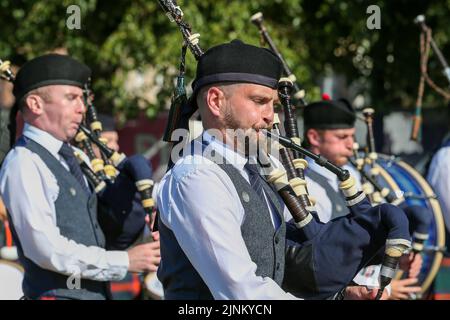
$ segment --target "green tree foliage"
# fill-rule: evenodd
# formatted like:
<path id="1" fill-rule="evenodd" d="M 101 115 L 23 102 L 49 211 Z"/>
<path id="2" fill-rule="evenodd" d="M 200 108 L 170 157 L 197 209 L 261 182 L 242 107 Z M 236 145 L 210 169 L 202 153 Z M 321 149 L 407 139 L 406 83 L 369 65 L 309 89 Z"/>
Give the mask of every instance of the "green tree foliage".
<path id="1" fill-rule="evenodd" d="M 177 0 L 194 32 L 201 33 L 200 46 L 205 49 L 216 44 L 238 38 L 255 45 L 259 44 L 259 30 L 248 21 L 254 13 L 261 11 L 264 15 L 264 24 L 307 94 L 307 101 L 319 99 L 319 80 L 331 72 L 345 75 L 349 84 L 359 84 L 359 92 L 369 98 L 373 106 L 381 109 L 390 106 L 403 106 L 413 108 L 419 79 L 419 28 L 412 22 L 418 14 L 425 13 L 428 25 L 434 29 L 434 38 L 446 57 L 450 57 L 450 28 L 448 24 L 450 1 L 400 0 L 393 1 L 331 0 Z M 156 0 L 0 0 L 0 57 L 19 63 L 59 47 L 67 48 L 70 54 L 88 64 L 93 70 L 93 88 L 96 95 L 96 104 L 101 110 L 114 109 L 123 119 L 133 117 L 142 109 L 150 117 L 167 108 L 177 72 L 182 39 L 176 25 L 170 22 Z M 369 5 L 378 5 L 381 10 L 381 30 L 369 30 L 366 26 L 367 15 L 366 10 Z M 69 30 L 65 24 L 69 15 L 65 10 L 73 3 L 81 8 L 81 30 Z M 436 57 L 432 53 L 429 66 L 431 76 L 442 86 L 447 86 Z M 442 99 L 427 88 L 426 104 L 432 106 L 443 104 Z M 188 54 L 188 82 L 194 78 L 195 60 Z"/>

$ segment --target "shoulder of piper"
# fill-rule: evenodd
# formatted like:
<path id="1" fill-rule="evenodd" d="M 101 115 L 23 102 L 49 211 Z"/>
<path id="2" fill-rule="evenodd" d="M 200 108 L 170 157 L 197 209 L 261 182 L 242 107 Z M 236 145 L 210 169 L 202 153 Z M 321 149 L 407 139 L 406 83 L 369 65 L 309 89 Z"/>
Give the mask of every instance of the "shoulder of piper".
<path id="1" fill-rule="evenodd" d="M 39 156 L 23 146 L 15 146 L 8 154 L 4 160 L 0 170 L 0 193 L 4 193 L 7 188 L 10 188 L 17 183 L 18 179 L 30 179 L 32 175 L 35 178 L 39 176 L 47 176 L 43 170 L 45 170 L 45 165 Z"/>
<path id="2" fill-rule="evenodd" d="M 227 175 L 217 164 L 200 154 L 186 154 L 176 161 L 173 167 L 163 177 L 158 185 L 156 194 L 157 204 L 163 214 L 169 214 L 170 210 L 170 203 L 175 194 L 181 195 L 187 193 L 193 196 L 203 195 L 216 190 L 226 190 L 233 192 L 230 178 Z"/>
<path id="3" fill-rule="evenodd" d="M 196 172 L 203 171 L 214 171 L 218 169 L 218 165 L 209 159 L 205 156 L 203 147 L 200 141 L 194 140 L 183 147 L 182 151 L 182 155 L 177 158 L 173 158 L 176 156 L 174 152 L 171 156 L 175 162 L 173 168 L 168 171 L 163 178 L 162 181 L 166 180 L 170 178 L 178 182 L 182 180 L 188 176 Z"/>
<path id="4" fill-rule="evenodd" d="M 40 161 L 40 157 L 25 147 L 25 145 L 17 145 L 9 151 L 2 164 L 1 169 L 2 175 L 4 171 L 14 169 L 23 169 L 23 165 L 24 165 L 38 161 Z"/>

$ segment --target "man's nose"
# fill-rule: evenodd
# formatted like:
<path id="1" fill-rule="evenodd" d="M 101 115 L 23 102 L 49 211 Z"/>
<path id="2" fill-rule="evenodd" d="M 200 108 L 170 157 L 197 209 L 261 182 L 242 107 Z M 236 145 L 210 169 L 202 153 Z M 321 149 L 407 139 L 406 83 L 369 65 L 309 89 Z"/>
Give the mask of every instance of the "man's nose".
<path id="1" fill-rule="evenodd" d="M 267 125 L 268 126 L 272 125 L 274 118 L 274 111 L 273 104 L 271 105 L 269 104 L 265 109 L 264 107 L 264 111 L 262 115 L 263 120 Z"/>
<path id="2" fill-rule="evenodd" d="M 353 150 L 354 141 L 355 141 L 353 136 L 349 136 L 347 140 L 346 138 L 346 147 L 349 149 Z"/>
<path id="3" fill-rule="evenodd" d="M 84 114 L 87 110 L 87 106 L 86 106 L 83 98 L 81 97 L 80 96 L 77 100 L 78 104 L 78 108 L 77 111 Z"/>

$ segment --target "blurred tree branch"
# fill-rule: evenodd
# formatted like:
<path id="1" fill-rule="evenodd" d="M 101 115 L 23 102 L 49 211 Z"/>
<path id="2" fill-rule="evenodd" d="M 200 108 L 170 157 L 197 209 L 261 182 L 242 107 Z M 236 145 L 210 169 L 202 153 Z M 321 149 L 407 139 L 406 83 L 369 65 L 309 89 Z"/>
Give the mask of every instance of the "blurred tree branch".
<path id="1" fill-rule="evenodd" d="M 249 21 L 250 16 L 259 11 L 263 12 L 266 25 L 272 37 L 301 84 L 306 88 L 308 102 L 319 99 L 319 81 L 328 70 L 345 75 L 348 83 L 362 82 L 362 94 L 370 97 L 373 106 L 378 109 L 397 106 L 413 108 L 419 80 L 419 29 L 412 21 L 417 15 L 424 13 L 437 43 L 446 57 L 450 57 L 450 34 L 447 23 L 450 13 L 450 0 L 433 2 L 421 0 L 375 1 L 296 0 L 178 0 L 193 31 L 201 33 L 200 44 L 203 49 L 236 38 L 259 45 L 259 31 Z M 151 118 L 167 108 L 176 75 L 182 39 L 175 24 L 170 23 L 156 0 L 119 0 L 115 1 L 97 0 L 0 0 L 0 57 L 20 64 L 29 59 L 56 48 L 66 48 L 70 54 L 88 64 L 93 70 L 93 89 L 96 95 L 96 104 L 100 111 L 114 110 L 122 119 L 135 117 L 142 110 Z M 81 7 L 81 30 L 69 30 L 66 26 L 66 8 L 73 3 Z M 381 30 L 366 29 L 366 7 L 373 4 L 381 7 Z M 428 71 L 437 83 L 445 83 L 438 63 L 432 55 Z M 445 104 L 436 94 L 427 90 L 424 101 L 425 107 L 437 106 Z M 195 60 L 188 53 L 187 68 L 187 83 L 194 78 Z"/>

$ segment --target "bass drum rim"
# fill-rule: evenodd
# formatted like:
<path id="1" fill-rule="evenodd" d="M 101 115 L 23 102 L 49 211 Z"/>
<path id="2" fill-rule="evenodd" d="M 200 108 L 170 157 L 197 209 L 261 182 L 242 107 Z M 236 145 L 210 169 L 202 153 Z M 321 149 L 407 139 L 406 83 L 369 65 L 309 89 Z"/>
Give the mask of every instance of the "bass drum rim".
<path id="1" fill-rule="evenodd" d="M 24 274 L 24 269 L 19 263 L 12 261 L 4 259 L 0 259 L 0 263 L 6 265 L 13 267 L 19 271 Z"/>
<path id="2" fill-rule="evenodd" d="M 436 198 L 432 198 L 435 194 L 428 183 L 417 170 L 402 160 L 396 159 L 386 155 L 379 154 L 379 157 L 388 162 L 391 161 L 396 163 L 400 167 L 411 175 L 422 189 L 424 193 L 424 195 L 430 197 L 428 200 L 431 206 L 436 228 L 436 241 L 438 247 L 445 247 L 445 228 L 441 206 Z M 443 258 L 443 252 L 439 251 L 436 251 L 430 268 L 422 284 L 420 285 L 422 289 L 421 294 L 425 294 L 430 287 L 438 272 Z M 379 170 L 380 174 L 389 186 L 392 191 L 400 191 L 401 189 L 389 172 L 377 162 L 376 166 Z M 400 279 L 402 276 L 402 272 L 398 272 L 395 279 Z"/>

